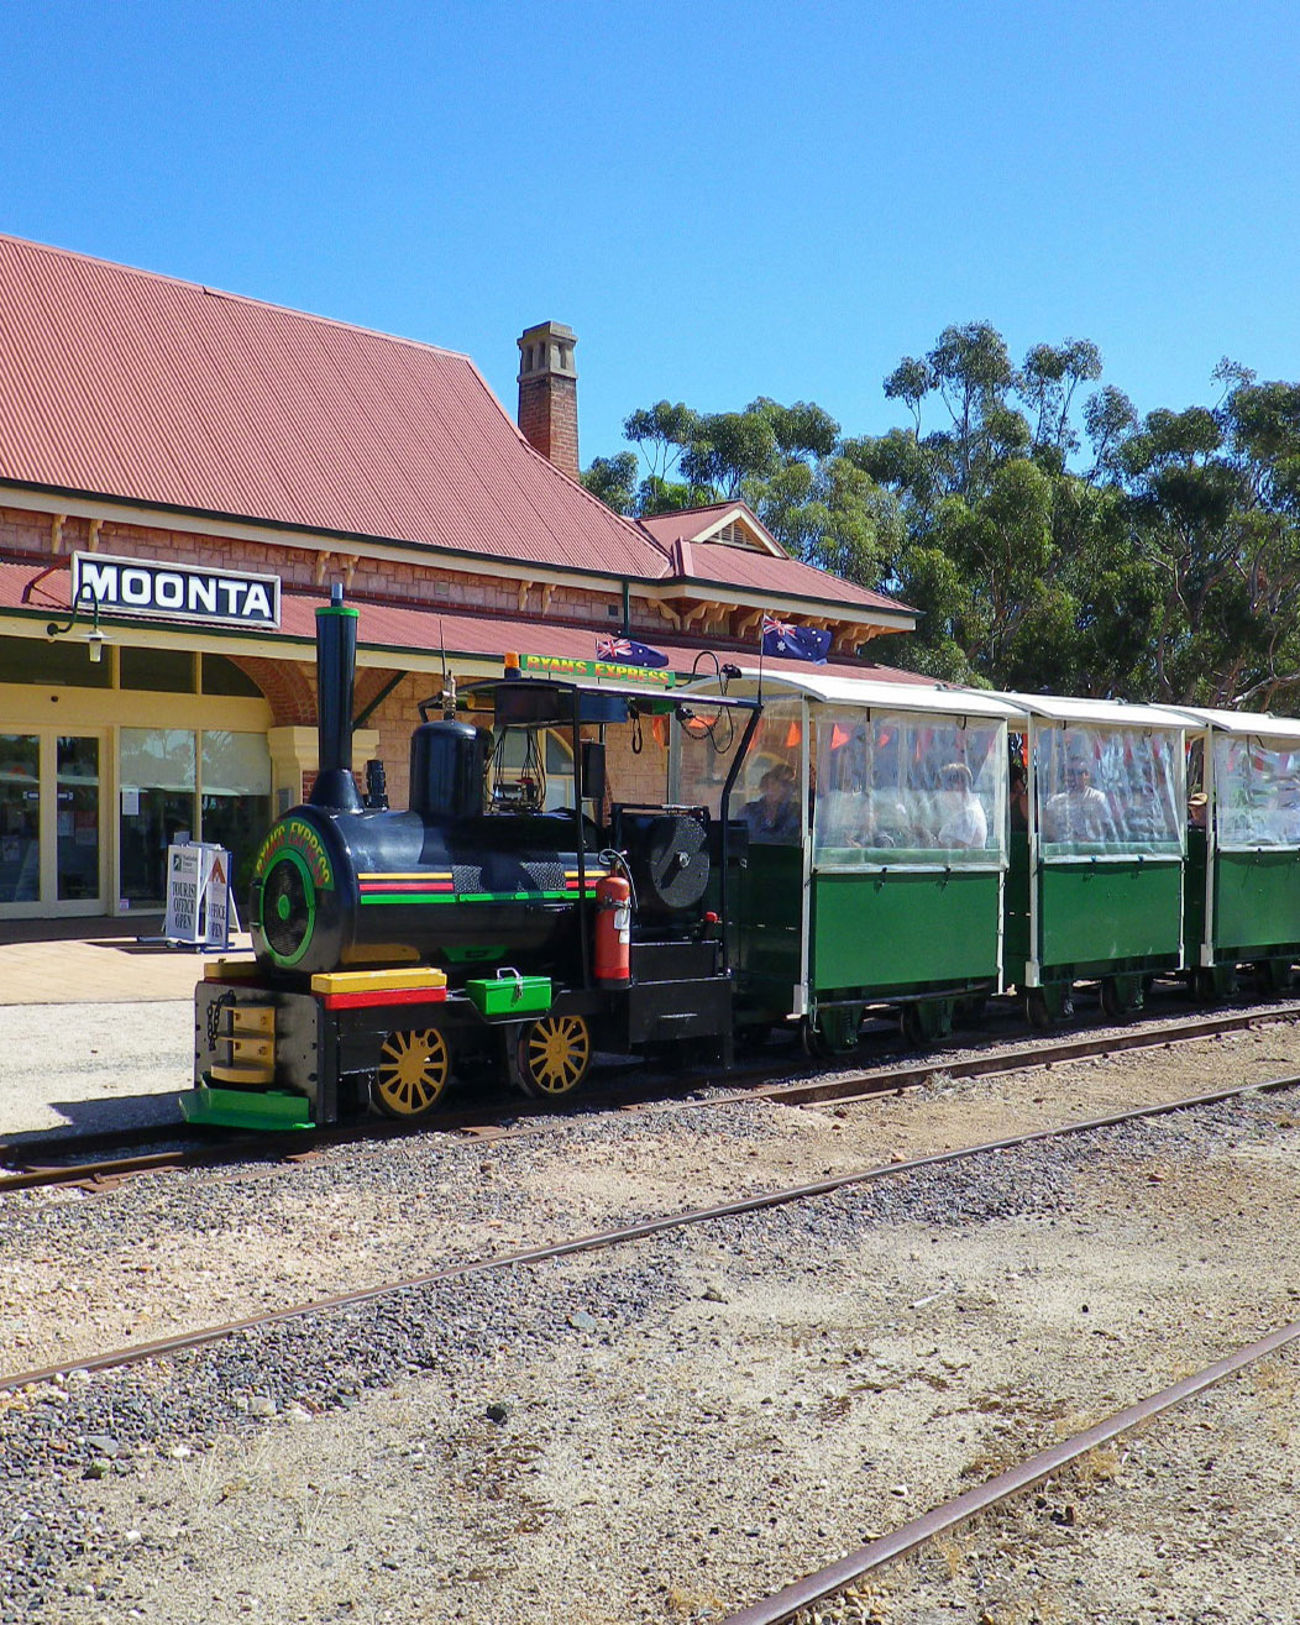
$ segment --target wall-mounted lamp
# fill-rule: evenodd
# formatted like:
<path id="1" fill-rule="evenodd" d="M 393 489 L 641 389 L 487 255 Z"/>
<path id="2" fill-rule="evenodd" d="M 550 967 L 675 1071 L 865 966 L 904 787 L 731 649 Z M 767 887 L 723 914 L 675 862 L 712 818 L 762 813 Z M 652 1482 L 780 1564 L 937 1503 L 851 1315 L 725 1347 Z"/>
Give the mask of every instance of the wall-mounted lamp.
<path id="1" fill-rule="evenodd" d="M 71 613 L 66 623 L 62 624 L 53 621 L 47 624 L 46 633 L 48 638 L 53 639 L 69 632 L 82 614 L 82 601 L 88 599 L 92 608 L 92 625 L 87 637 L 89 662 L 98 664 L 102 661 L 106 638 L 99 626 L 99 615 L 100 601 L 89 582 L 83 582 L 79 588 L 71 606 Z"/>

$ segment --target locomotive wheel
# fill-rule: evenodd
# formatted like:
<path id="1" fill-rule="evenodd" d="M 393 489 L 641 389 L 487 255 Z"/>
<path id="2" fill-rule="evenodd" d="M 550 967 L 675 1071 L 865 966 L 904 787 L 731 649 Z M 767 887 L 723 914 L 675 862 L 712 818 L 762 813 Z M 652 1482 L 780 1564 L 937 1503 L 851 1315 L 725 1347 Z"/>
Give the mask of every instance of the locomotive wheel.
<path id="1" fill-rule="evenodd" d="M 548 1015 L 525 1025 L 514 1047 L 512 1077 L 525 1094 L 535 1098 L 563 1098 L 577 1091 L 585 1077 L 591 1060 L 590 1030 L 584 1017 L 577 1015 Z"/>
<path id="2" fill-rule="evenodd" d="M 389 1118 L 408 1120 L 418 1118 L 432 1111 L 445 1091 L 450 1073 L 450 1056 L 445 1038 L 436 1028 L 423 1031 L 397 1031 L 389 1034 L 381 1047 L 378 1071 L 372 1090 L 372 1100 L 378 1111 Z"/>

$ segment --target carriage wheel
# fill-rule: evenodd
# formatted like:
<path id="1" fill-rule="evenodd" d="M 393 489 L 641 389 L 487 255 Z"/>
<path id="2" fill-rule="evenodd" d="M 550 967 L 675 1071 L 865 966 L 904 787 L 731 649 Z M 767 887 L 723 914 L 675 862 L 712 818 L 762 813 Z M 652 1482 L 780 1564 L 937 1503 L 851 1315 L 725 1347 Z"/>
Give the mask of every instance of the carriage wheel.
<path id="1" fill-rule="evenodd" d="M 377 1110 L 389 1118 L 412 1120 L 431 1112 L 443 1095 L 450 1075 L 450 1055 L 445 1038 L 436 1028 L 423 1031 L 397 1031 L 389 1034 L 381 1047 L 378 1071 L 372 1090 L 372 1100 Z"/>
<path id="2" fill-rule="evenodd" d="M 925 1049 L 931 1041 L 921 1006 L 917 1003 L 908 1003 L 899 1008 L 901 1035 L 910 1049 Z"/>
<path id="3" fill-rule="evenodd" d="M 1024 1002 L 1026 1019 L 1031 1026 L 1040 1031 L 1051 1031 L 1055 1026 L 1055 1019 L 1049 1006 L 1046 994 L 1042 987 L 1035 987 L 1024 990 Z"/>
<path id="4" fill-rule="evenodd" d="M 577 1015 L 548 1015 L 525 1025 L 514 1047 L 512 1078 L 524 1093 L 535 1098 L 564 1098 L 576 1091 L 585 1078 L 591 1059 L 590 1030 L 584 1017 Z"/>

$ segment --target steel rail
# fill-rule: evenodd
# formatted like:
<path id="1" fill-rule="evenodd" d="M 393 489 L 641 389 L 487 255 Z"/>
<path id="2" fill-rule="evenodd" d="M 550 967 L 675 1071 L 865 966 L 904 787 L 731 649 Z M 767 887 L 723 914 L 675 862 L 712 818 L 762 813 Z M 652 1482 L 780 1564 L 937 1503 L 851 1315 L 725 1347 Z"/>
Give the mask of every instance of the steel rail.
<path id="1" fill-rule="evenodd" d="M 878 1568 L 912 1552 L 976 1516 L 1032 1488 L 1095 1449 L 1193 1397 L 1257 1361 L 1300 1339 L 1300 1322 L 1293 1322 L 1161 1391 L 1131 1405 L 1081 1433 L 1050 1448 L 860 1548 L 828 1566 L 723 1619 L 719 1625 L 785 1625 L 804 1610 L 829 1599 Z"/>
<path id="2" fill-rule="evenodd" d="M 264 1160 L 299 1160 L 326 1147 L 404 1137 L 420 1132 L 458 1132 L 486 1141 L 537 1132 L 558 1116 L 584 1111 L 674 1104 L 674 1097 L 658 1085 L 645 1089 L 621 1087 L 600 1096 L 587 1096 L 563 1114 L 544 1104 L 510 1103 L 510 1113 L 524 1121 L 506 1125 L 483 1123 L 477 1108 L 448 1112 L 412 1124 L 374 1121 L 272 1137 L 264 1133 L 229 1133 L 215 1143 L 87 1163 L 65 1164 L 35 1160 L 93 1146 L 136 1145 L 176 1138 L 186 1131 L 182 1121 L 92 1135 L 0 1144 L 0 1162 L 19 1171 L 0 1175 L 0 1194 L 35 1188 L 76 1187 L 100 1191 L 135 1173 L 210 1166 L 252 1155 Z M 1300 1020 L 1300 1003 L 1274 1009 L 1149 1025 L 1120 1033 L 1090 1034 L 998 1053 L 947 1059 L 939 1052 L 921 1062 L 841 1073 L 831 1079 L 802 1075 L 791 1080 L 738 1089 L 706 1099 L 675 1100 L 679 1109 L 703 1109 L 761 1100 L 790 1105 L 864 1101 L 883 1093 L 921 1087 L 938 1073 L 954 1078 L 984 1077 L 1053 1066 L 1096 1056 L 1195 1041 L 1269 1023 Z M 778 1068 L 770 1065 L 731 1072 L 728 1083 L 744 1077 L 769 1078 Z M 678 1091 L 708 1086 L 688 1079 L 677 1082 Z"/>
<path id="3" fill-rule="evenodd" d="M 764 1192 L 704 1208 L 687 1210 L 555 1243 L 450 1263 L 412 1277 L 367 1286 L 224 1323 L 86 1357 L 71 1357 L 47 1366 L 0 1377 L 0 1394 L 63 1377 L 73 1372 L 106 1370 L 205 1346 L 246 1331 L 313 1314 L 325 1313 L 458 1279 L 519 1266 L 529 1266 L 645 1239 L 664 1233 L 783 1206 L 900 1175 L 1132 1122 L 1226 1102 L 1248 1094 L 1274 1092 L 1300 1086 L 1300 1073 L 1029 1131 L 1021 1134 L 828 1177 L 803 1185 Z"/>

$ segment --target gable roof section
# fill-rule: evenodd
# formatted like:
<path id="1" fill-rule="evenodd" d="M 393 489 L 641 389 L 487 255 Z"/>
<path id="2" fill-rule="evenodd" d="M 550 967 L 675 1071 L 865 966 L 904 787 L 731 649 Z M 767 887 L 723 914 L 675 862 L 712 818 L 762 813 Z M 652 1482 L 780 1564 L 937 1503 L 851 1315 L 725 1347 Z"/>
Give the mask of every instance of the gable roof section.
<path id="1" fill-rule="evenodd" d="M 909 606 L 783 554 L 776 558 L 742 549 L 686 542 L 677 544 L 677 571 L 682 580 L 721 590 L 729 587 L 745 596 L 764 595 L 774 599 L 808 601 L 810 614 L 816 612 L 812 606 L 821 606 L 848 619 L 855 613 L 886 619 L 908 628 L 915 624 L 916 611 Z M 705 596 L 705 591 L 697 589 L 697 596 Z"/>
<path id="2" fill-rule="evenodd" d="M 916 613 L 910 606 L 792 558 L 743 502 L 731 502 L 643 518 L 638 523 L 664 548 L 669 557 L 668 580 L 686 585 L 694 583 L 748 597 L 756 594 L 796 605 L 806 603 L 810 614 L 820 608 L 846 619 L 867 614 L 871 619 L 882 618 L 908 631 L 915 625 Z M 755 538 L 753 547 L 710 539 L 738 524 Z"/>
<path id="3" fill-rule="evenodd" d="M 528 445 L 468 358 L 425 345 L 0 235 L 0 480 L 202 514 L 244 519 L 337 535 L 389 540 L 606 574 L 659 577 L 665 568 L 662 551 L 632 524 L 609 511 Z"/>
<path id="4" fill-rule="evenodd" d="M 783 548 L 745 503 L 738 500 L 645 517 L 638 522 L 661 546 L 670 547 L 677 542 L 703 543 L 751 550 L 777 557 L 787 557 Z M 744 542 L 733 541 L 732 534 L 739 531 L 746 537 Z"/>

